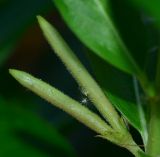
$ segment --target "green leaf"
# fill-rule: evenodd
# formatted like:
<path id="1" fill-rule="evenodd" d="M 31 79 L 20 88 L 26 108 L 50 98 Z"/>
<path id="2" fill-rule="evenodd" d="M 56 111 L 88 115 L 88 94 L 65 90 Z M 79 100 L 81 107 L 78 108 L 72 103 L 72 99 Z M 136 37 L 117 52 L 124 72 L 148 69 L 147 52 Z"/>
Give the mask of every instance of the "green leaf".
<path id="1" fill-rule="evenodd" d="M 128 121 L 133 127 L 134 127 L 141 133 L 142 130 L 141 125 L 140 119 L 137 106 L 135 106 L 137 105 L 133 103 L 125 100 L 121 98 L 106 91 L 105 91 L 107 96 L 108 96 L 113 105 L 117 108 Z"/>
<path id="2" fill-rule="evenodd" d="M 80 0 L 74 1 L 76 0 L 55 0 L 54 2 L 63 17 L 68 25 L 72 30 L 85 45 L 102 58 L 106 61 L 118 68 L 124 71 L 132 74 L 136 74 L 139 73 L 139 69 L 131 56 L 121 40 L 114 26 L 113 25 L 111 20 L 105 9 L 104 3 L 101 2 L 103 1 L 95 0 L 90 0 L 86 1 Z"/>
<path id="3" fill-rule="evenodd" d="M 148 132 L 146 132 L 146 122 L 144 118 L 145 117 L 140 117 L 143 116 L 145 115 L 139 115 L 141 114 L 145 114 L 143 113 L 139 113 L 141 112 L 145 112 L 142 110 L 140 111 L 138 107 L 136 106 L 137 104 L 130 102 L 118 97 L 117 96 L 110 93 L 106 91 L 105 91 L 107 96 L 108 96 L 113 105 L 114 105 L 129 123 L 130 124 L 141 134 L 143 141 L 144 145 L 148 144 L 147 143 L 148 137 Z"/>
<path id="4" fill-rule="evenodd" d="M 8 157 L 12 156 L 21 157 L 21 156 L 26 157 L 30 156 L 31 157 L 48 157 L 48 155 L 52 155 L 54 157 L 64 156 L 71 157 L 75 156 L 74 153 L 73 149 L 69 142 L 52 126 L 46 122 L 37 115 L 33 113 L 28 109 L 24 107 L 25 105 L 27 106 L 29 102 L 20 101 L 14 100 L 7 101 L 1 97 L 0 98 L 0 140 L 1 138 L 0 145 L 0 156 Z M 21 104 L 23 104 L 23 107 L 22 106 Z"/>
<path id="5" fill-rule="evenodd" d="M 0 43 L 0 66 L 1 66 L 13 51 L 18 40 L 22 35 L 27 28 L 32 24 L 34 20 L 36 15 L 43 12 L 47 12 L 50 9 L 51 3 L 49 0 L 31 0 L 23 1 L 19 0 L 16 0 L 12 1 L 3 1 L 0 7 L 0 38 L 1 36 Z"/>

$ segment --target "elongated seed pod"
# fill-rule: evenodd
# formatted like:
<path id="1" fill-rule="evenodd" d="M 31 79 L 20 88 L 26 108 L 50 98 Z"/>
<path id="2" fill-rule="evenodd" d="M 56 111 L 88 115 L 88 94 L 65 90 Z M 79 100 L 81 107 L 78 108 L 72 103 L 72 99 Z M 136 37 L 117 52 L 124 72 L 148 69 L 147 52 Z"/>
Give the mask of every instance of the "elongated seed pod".
<path id="1" fill-rule="evenodd" d="M 21 84 L 25 87 L 29 89 L 52 104 L 57 107 L 63 110 L 68 113 L 79 121 L 81 122 L 99 134 L 105 134 L 108 132 L 112 132 L 112 129 L 97 115 L 89 110 L 89 109 L 82 105 L 80 103 L 66 95 L 57 89 L 53 87 L 39 79 L 36 78 L 25 72 L 17 70 L 10 69 L 10 74 Z"/>

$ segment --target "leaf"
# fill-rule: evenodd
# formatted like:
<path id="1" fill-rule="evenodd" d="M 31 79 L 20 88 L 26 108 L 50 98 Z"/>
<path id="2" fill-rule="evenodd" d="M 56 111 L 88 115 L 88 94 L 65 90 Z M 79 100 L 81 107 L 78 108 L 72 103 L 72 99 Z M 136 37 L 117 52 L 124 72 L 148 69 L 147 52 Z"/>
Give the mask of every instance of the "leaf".
<path id="1" fill-rule="evenodd" d="M 48 157 L 48 155 L 52 155 L 54 157 L 64 156 L 71 157 L 75 156 L 74 153 L 73 149 L 69 142 L 60 134 L 58 132 L 54 127 L 50 125 L 38 116 L 27 109 L 23 107 L 22 109 L 21 104 L 25 105 L 26 104 L 27 106 L 27 102 L 14 100 L 8 101 L 7 101 L 1 97 L 0 98 L 0 140 L 1 138 L 0 145 L 1 149 L 0 150 L 0 155 L 3 156 L 7 157 L 14 156 L 19 157 L 23 156 L 25 157 L 29 156 L 34 157 Z"/>
<path id="2" fill-rule="evenodd" d="M 32 24 L 34 20 L 36 15 L 40 13 L 45 12 L 49 9 L 51 5 L 49 0 L 31 0 L 23 1 L 19 0 L 16 0 L 12 1 L 6 1 L 2 2 L 2 5 L 0 11 L 0 38 L 0 67 L 13 51 L 18 40 L 26 29 Z"/>
<path id="3" fill-rule="evenodd" d="M 124 45 L 115 29 L 109 16 L 105 10 L 102 1 L 96 0 L 90 0 L 86 1 L 80 0 L 77 1 L 73 0 L 54 0 L 54 2 L 63 17 L 68 25 L 83 43 L 95 53 L 106 61 L 118 68 L 122 70 L 131 74 L 135 74 L 139 73 L 139 69 L 133 59 Z"/>
<path id="4" fill-rule="evenodd" d="M 130 102 L 118 97 L 118 96 L 112 94 L 108 92 L 106 92 L 106 94 L 109 98 L 112 103 L 122 114 L 134 128 L 136 128 L 141 134 L 142 130 L 140 121 L 139 112 L 138 114 L 138 109 L 134 103 Z"/>

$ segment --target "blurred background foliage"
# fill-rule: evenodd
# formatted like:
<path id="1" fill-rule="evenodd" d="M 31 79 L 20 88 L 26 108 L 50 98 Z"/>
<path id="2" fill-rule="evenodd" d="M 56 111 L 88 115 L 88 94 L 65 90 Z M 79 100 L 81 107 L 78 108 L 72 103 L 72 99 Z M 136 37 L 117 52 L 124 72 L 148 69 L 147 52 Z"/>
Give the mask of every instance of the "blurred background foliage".
<path id="1" fill-rule="evenodd" d="M 9 76 L 8 72 L 8 68 L 15 68 L 29 72 L 55 86 L 76 99 L 81 101 L 83 97 L 80 90 L 77 85 L 57 58 L 52 52 L 45 40 L 36 21 L 36 15 L 40 14 L 44 16 L 55 25 L 72 48 L 91 73 L 96 76 L 101 86 L 120 96 L 132 100 L 134 93 L 125 91 L 131 88 L 131 80 L 129 76 L 105 63 L 99 58 L 91 53 L 73 34 L 68 28 L 62 19 L 54 5 L 53 1 L 49 0 L 29 0 L 25 1 L 17 0 L 1 0 L 0 3 L 0 157 L 7 157 L 13 156 L 18 157 L 22 156 L 39 157 L 74 157 L 89 156 L 96 157 L 103 154 L 114 156 L 120 155 L 125 156 L 131 155 L 122 149 L 115 146 L 110 143 L 99 138 L 95 138 L 95 134 L 85 127 L 77 122 L 65 113 L 51 106 L 47 103 L 25 89 Z M 148 1 L 142 0 L 125 0 L 121 1 L 115 0 L 109 0 L 109 6 L 110 14 L 122 38 L 134 57 L 142 68 L 146 70 L 152 81 L 154 78 L 154 70 L 150 70 L 155 67 L 154 63 L 157 57 L 157 49 L 159 42 L 160 6 L 159 0 Z M 139 137 L 133 128 L 131 128 L 136 140 L 140 143 Z M 146 66 L 144 62 L 149 62 L 150 64 Z M 119 89 L 124 89 L 122 93 Z M 104 76 L 104 72 L 108 74 Z M 91 60 L 88 62 L 88 57 Z"/>

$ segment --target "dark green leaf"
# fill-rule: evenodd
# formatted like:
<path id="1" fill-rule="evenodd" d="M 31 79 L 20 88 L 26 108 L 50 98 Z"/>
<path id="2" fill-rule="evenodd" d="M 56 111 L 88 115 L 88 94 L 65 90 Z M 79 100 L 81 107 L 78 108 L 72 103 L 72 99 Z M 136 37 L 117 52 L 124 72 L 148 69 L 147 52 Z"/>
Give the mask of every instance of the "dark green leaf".
<path id="1" fill-rule="evenodd" d="M 130 102 L 118 97 L 119 96 L 113 95 L 110 93 L 106 91 L 106 94 L 109 98 L 112 103 L 122 114 L 128 121 L 133 127 L 135 127 L 141 134 L 142 130 L 140 120 L 140 119 L 137 106 L 134 103 Z"/>
<path id="2" fill-rule="evenodd" d="M 138 73 L 139 69 L 133 59 L 130 55 L 128 51 L 125 47 L 114 27 L 110 18 L 105 9 L 104 3 L 102 1 L 96 0 L 90 0 L 86 1 L 80 0 L 77 1 L 73 0 L 55 0 L 54 2 L 61 13 L 63 17 L 69 26 L 84 44 L 85 44 L 94 52 L 106 61 L 120 69 L 129 73 L 134 74 Z"/>

